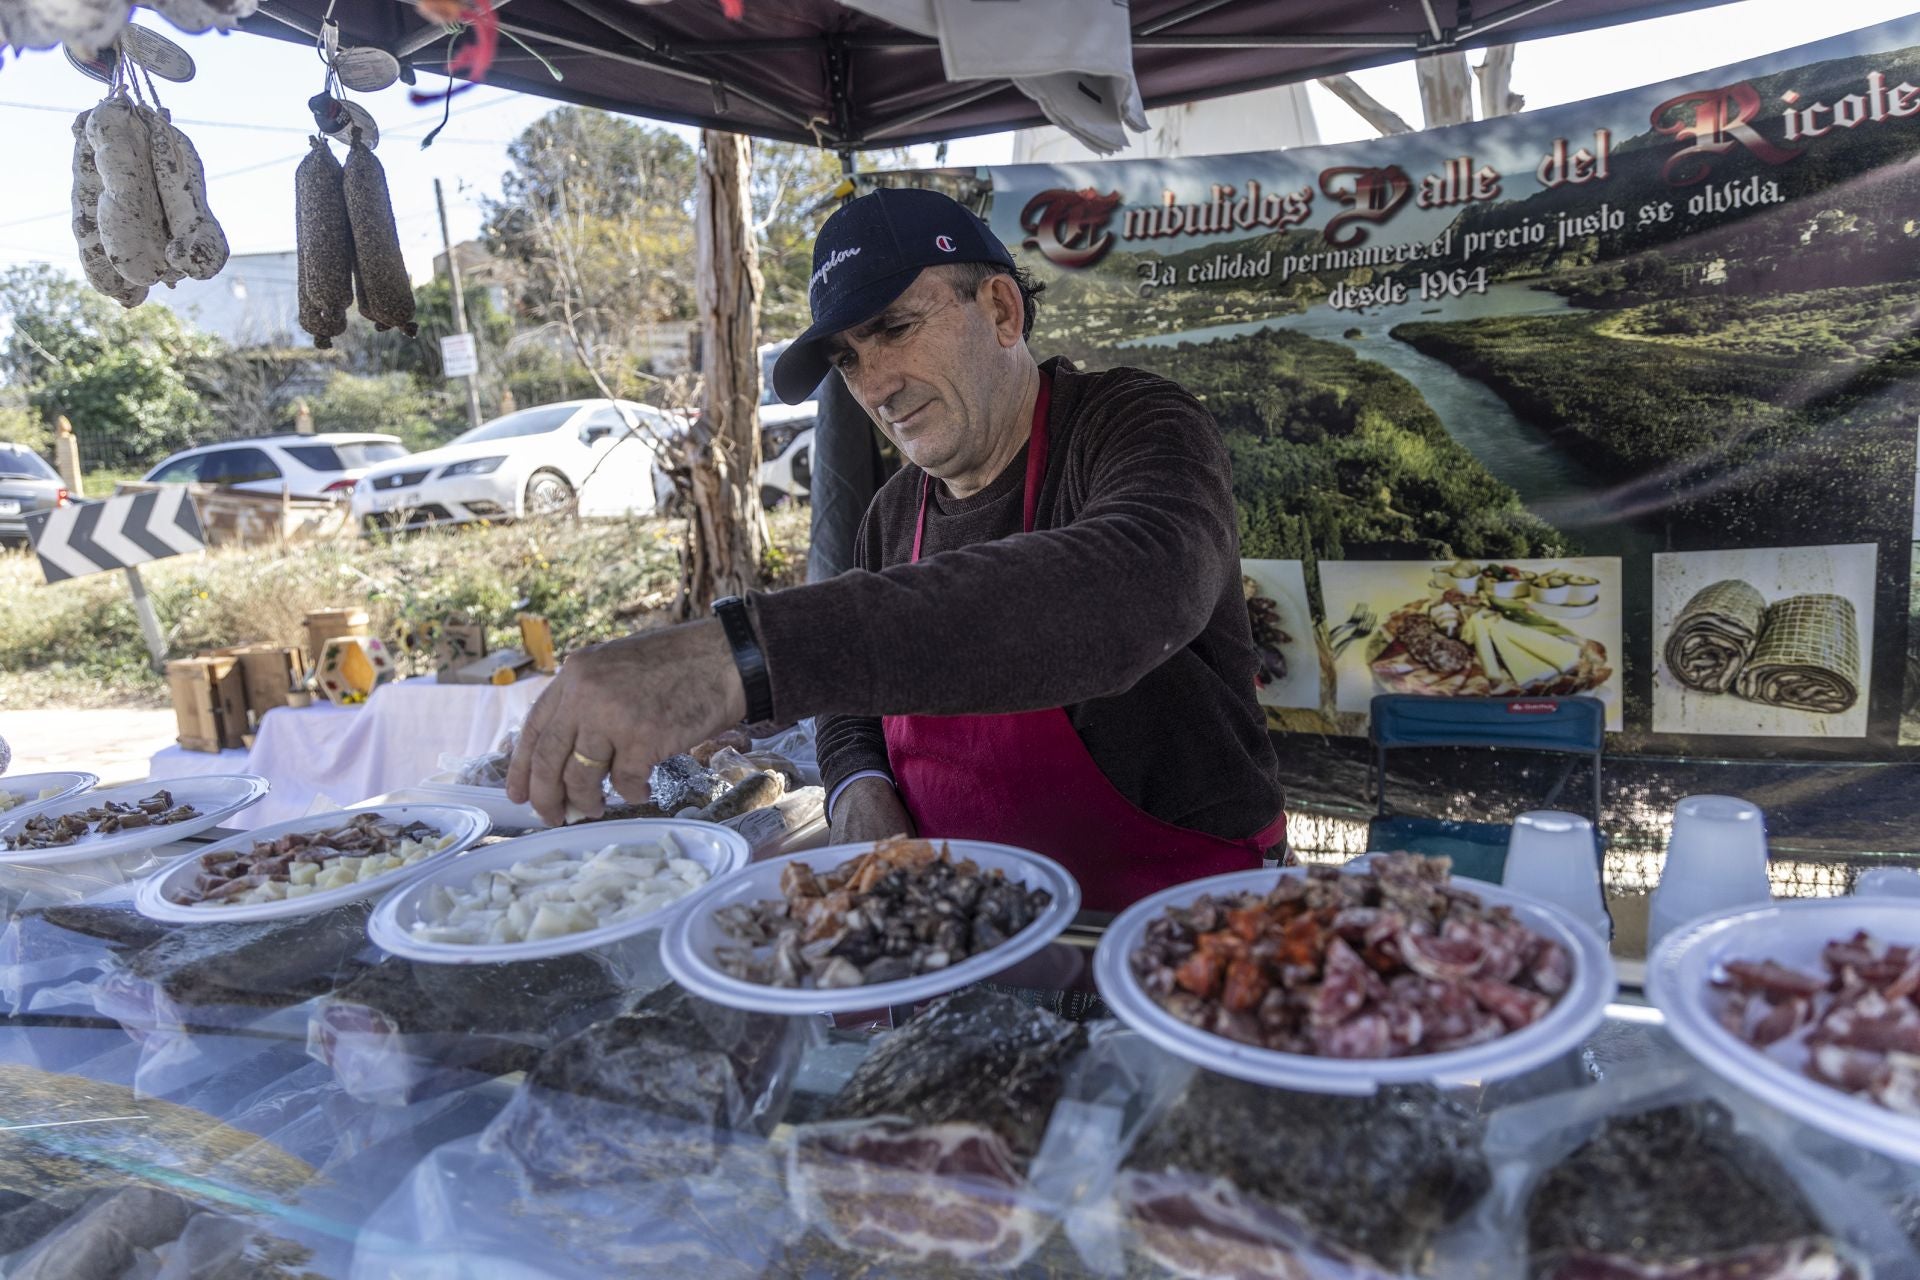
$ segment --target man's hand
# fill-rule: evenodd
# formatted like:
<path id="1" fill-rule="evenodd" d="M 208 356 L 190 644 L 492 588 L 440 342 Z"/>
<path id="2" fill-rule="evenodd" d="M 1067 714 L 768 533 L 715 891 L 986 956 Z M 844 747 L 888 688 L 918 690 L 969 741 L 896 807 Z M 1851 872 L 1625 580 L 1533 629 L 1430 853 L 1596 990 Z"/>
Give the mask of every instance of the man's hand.
<path id="1" fill-rule="evenodd" d="M 602 782 L 610 773 L 615 789 L 630 801 L 644 800 L 649 795 L 648 774 L 658 761 L 694 746 L 744 718 L 746 697 L 720 621 L 710 619 L 620 639 L 574 653 L 532 708 L 522 729 L 508 772 L 507 793 L 515 803 L 530 801 L 544 820 L 559 826 L 570 806 L 591 818 L 604 813 Z"/>
<path id="2" fill-rule="evenodd" d="M 916 827 L 894 788 L 886 779 L 875 776 L 857 779 L 846 787 L 835 803 L 829 839 L 835 844 L 872 842 L 896 835 L 916 835 Z"/>

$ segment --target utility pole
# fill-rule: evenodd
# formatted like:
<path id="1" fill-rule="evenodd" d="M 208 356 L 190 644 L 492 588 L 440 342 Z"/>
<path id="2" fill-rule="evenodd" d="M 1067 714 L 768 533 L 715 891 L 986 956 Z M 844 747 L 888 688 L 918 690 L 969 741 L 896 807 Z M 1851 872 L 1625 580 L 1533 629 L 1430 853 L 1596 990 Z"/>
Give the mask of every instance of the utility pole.
<path id="1" fill-rule="evenodd" d="M 435 177 L 434 186 L 440 226 L 450 274 L 454 330 L 462 335 L 468 332 L 460 264 L 450 237 L 441 181 Z M 480 415 L 477 371 L 466 376 L 466 384 L 470 429 L 480 426 Z"/>

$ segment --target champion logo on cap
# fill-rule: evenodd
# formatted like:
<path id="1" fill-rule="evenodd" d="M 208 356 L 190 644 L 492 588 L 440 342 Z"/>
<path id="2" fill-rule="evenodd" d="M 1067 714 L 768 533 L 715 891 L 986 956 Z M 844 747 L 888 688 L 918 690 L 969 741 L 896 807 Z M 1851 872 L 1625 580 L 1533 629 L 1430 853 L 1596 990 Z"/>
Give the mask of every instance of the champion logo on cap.
<path id="1" fill-rule="evenodd" d="M 828 258 L 813 274 L 810 281 L 810 289 L 818 287 L 835 267 L 860 253 L 862 248 L 856 247 L 833 251 Z"/>
<path id="2" fill-rule="evenodd" d="M 937 248 L 946 253 L 956 252 L 957 247 L 953 239 L 945 234 L 936 237 L 934 242 Z"/>

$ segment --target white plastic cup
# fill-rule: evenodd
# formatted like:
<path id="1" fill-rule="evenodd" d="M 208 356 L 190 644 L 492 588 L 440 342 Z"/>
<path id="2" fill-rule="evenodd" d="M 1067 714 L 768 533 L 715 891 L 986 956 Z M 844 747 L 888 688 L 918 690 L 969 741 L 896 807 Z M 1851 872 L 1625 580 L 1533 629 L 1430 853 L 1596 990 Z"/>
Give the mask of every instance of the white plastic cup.
<path id="1" fill-rule="evenodd" d="M 1606 909 L 1600 871 L 1598 841 L 1592 822 L 1580 815 L 1558 811 L 1533 811 L 1520 814 L 1513 823 L 1502 882 L 1503 886 L 1561 907 L 1605 941 L 1611 937 L 1612 922 Z"/>
<path id="2" fill-rule="evenodd" d="M 1667 933 L 1693 919 L 1743 906 L 1763 904 L 1771 899 L 1767 868 L 1768 852 L 1764 816 L 1757 806 L 1734 797 L 1706 795 L 1683 798 L 1675 807 L 1664 872 L 1650 903 L 1648 942 L 1650 951 Z"/>

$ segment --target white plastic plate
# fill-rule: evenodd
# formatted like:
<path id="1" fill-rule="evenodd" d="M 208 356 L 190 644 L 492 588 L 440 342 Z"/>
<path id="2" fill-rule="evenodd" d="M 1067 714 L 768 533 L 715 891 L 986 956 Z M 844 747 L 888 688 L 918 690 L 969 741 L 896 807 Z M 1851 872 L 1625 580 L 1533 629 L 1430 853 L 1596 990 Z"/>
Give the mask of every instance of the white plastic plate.
<path id="1" fill-rule="evenodd" d="M 58 865 L 141 851 L 178 841 L 212 828 L 267 796 L 270 789 L 267 780 L 254 774 L 208 775 L 136 782 L 85 791 L 61 801 L 51 801 L 23 811 L 12 811 L 0 820 L 0 864 Z M 170 792 L 176 804 L 191 804 L 200 815 L 176 824 L 147 826 L 105 835 L 90 832 L 67 845 L 49 849 L 11 849 L 6 847 L 24 828 L 26 818 L 80 812 L 113 801 L 125 804 L 143 800 L 161 790 Z"/>
<path id="2" fill-rule="evenodd" d="M 1071 923 L 1080 906 L 1080 887 L 1062 865 L 1038 854 L 1001 844 L 957 839 L 934 842 L 947 847 L 955 861 L 970 859 L 984 870 L 1000 869 L 1010 881 L 1050 892 L 1051 902 L 1029 926 L 1003 944 L 944 969 L 903 980 L 845 988 L 783 988 L 746 981 L 727 974 L 712 959 L 717 948 L 743 945 L 720 930 L 714 913 L 734 904 L 781 899 L 780 880 L 788 862 L 805 862 L 819 874 L 873 849 L 872 843 L 844 844 L 788 855 L 753 864 L 745 870 L 690 897 L 662 936 L 662 958 L 669 973 L 688 991 L 727 1006 L 747 1010 L 792 1015 L 870 1010 L 929 999 L 990 977 L 1042 949 Z"/>
<path id="3" fill-rule="evenodd" d="M 98 783 L 98 777 L 93 773 L 61 771 L 19 775 L 0 776 L 0 791 L 12 795 L 14 804 L 0 813 L 0 818 L 8 820 L 31 814 L 73 796 L 85 793 Z M 43 798 L 41 792 L 54 792 Z"/>
<path id="4" fill-rule="evenodd" d="M 1908 1162 L 1920 1162 L 1920 1120 L 1885 1108 L 1866 1097 L 1849 1094 L 1813 1080 L 1801 1070 L 1805 1052 L 1796 1039 L 1761 1051 L 1720 1026 L 1715 1016 L 1717 990 L 1711 985 L 1729 960 L 1770 960 L 1806 974 L 1825 974 L 1820 954 L 1829 942 L 1847 939 L 1860 929 L 1889 944 L 1920 947 L 1920 902 L 1908 899 L 1842 897 L 1800 900 L 1743 908 L 1694 921 L 1668 935 L 1647 964 L 1646 992 L 1665 1017 L 1667 1029 L 1696 1060 L 1722 1078 L 1819 1129 Z"/>
<path id="5" fill-rule="evenodd" d="M 1281 877 L 1306 875 L 1306 867 L 1292 867 L 1225 874 L 1176 886 L 1135 903 L 1112 922 L 1095 952 L 1094 975 L 1101 994 L 1119 1018 L 1162 1049 L 1199 1066 L 1246 1081 L 1324 1094 L 1368 1095 L 1387 1084 L 1425 1082 L 1440 1086 L 1469 1085 L 1520 1075 L 1574 1050 L 1600 1023 L 1617 987 L 1609 950 L 1598 936 L 1552 905 L 1487 883 L 1462 883 L 1489 906 L 1507 906 L 1524 925 L 1562 945 L 1572 959 L 1573 975 L 1569 988 L 1541 1021 L 1486 1043 L 1446 1052 L 1381 1059 L 1346 1059 L 1288 1053 L 1248 1045 L 1192 1027 L 1162 1009 L 1140 985 L 1128 964 L 1150 924 L 1170 907 L 1185 906 L 1204 894 L 1219 896 L 1270 891 Z"/>
<path id="6" fill-rule="evenodd" d="M 707 887 L 651 913 L 595 929 L 536 941 L 506 944 L 465 944 L 427 941 L 413 937 L 412 926 L 433 921 L 427 905 L 435 887 L 466 888 L 475 877 L 552 851 L 589 852 L 611 845 L 665 840 L 683 856 L 705 864 L 715 884 L 747 864 L 749 851 L 746 841 L 734 831 L 709 823 L 667 819 L 633 819 L 551 830 L 500 842 L 439 867 L 385 899 L 369 920 L 369 936 L 382 950 L 418 961 L 449 964 L 479 964 L 529 960 L 591 950 L 663 925 Z"/>
<path id="7" fill-rule="evenodd" d="M 135 896 L 135 906 L 144 916 L 172 923 L 221 923 L 250 922 L 304 915 L 387 892 L 453 858 L 486 835 L 492 823 L 482 811 L 459 806 L 406 804 L 369 806 L 316 814 L 260 828 L 207 846 L 178 859 L 144 881 Z M 191 884 L 205 855 L 229 851 L 245 851 L 286 834 L 323 830 L 342 824 L 361 812 L 376 812 L 402 824 L 418 820 L 455 839 L 450 845 L 418 862 L 360 882 L 291 899 L 239 905 L 189 905 L 174 901 L 174 895 Z"/>
<path id="8" fill-rule="evenodd" d="M 400 789 L 405 792 L 434 802 L 459 804 L 478 808 L 489 814 L 497 827 L 528 831 L 546 830 L 550 826 L 529 804 L 515 804 L 509 798 L 505 789 L 465 785 L 453 781 L 456 774 L 444 773 L 432 776 L 419 783 Z"/>

